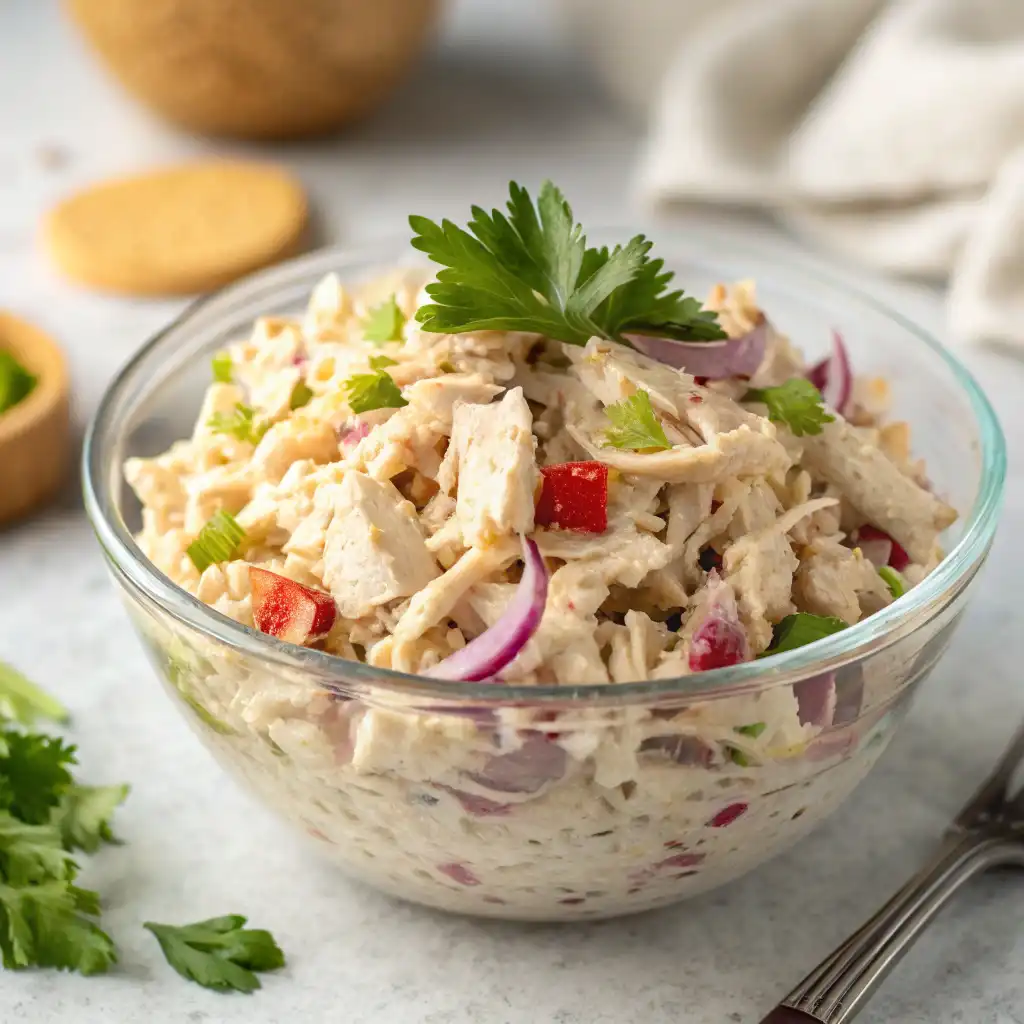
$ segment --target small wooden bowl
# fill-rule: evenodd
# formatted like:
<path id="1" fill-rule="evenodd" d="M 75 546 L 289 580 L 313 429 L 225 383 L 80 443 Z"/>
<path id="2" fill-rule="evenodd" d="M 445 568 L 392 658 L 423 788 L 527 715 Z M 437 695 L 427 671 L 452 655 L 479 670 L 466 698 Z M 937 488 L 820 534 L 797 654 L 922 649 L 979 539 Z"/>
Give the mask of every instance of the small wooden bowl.
<path id="1" fill-rule="evenodd" d="M 69 454 L 69 378 L 63 353 L 50 337 L 32 325 L 4 311 L 0 311 L 0 348 L 9 351 L 26 369 L 37 377 L 37 383 L 26 398 L 0 415 L 0 525 L 22 517 L 48 500 L 58 491 L 65 477 Z"/>

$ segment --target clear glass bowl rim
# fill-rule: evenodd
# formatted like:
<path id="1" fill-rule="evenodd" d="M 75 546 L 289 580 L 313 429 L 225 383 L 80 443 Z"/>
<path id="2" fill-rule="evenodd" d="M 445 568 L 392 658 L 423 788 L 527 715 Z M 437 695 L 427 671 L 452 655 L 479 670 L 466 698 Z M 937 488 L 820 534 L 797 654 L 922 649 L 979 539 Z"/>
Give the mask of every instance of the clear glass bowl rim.
<path id="1" fill-rule="evenodd" d="M 949 368 L 970 405 L 979 429 L 981 466 L 979 488 L 958 543 L 926 579 L 892 605 L 841 632 L 784 654 L 689 676 L 624 683 L 524 686 L 446 682 L 374 667 L 283 642 L 237 622 L 207 606 L 170 581 L 145 558 L 122 519 L 108 488 L 109 462 L 104 461 L 124 393 L 139 386 L 150 361 L 163 354 L 161 343 L 210 305 L 226 299 L 271 293 L 306 272 L 311 284 L 328 269 L 383 267 L 414 254 L 406 239 L 394 238 L 364 245 L 324 247 L 246 277 L 193 302 L 151 338 L 123 365 L 107 388 L 85 434 L 82 459 L 83 491 L 86 511 L 106 556 L 142 593 L 183 624 L 248 655 L 298 671 L 336 679 L 339 688 L 382 687 L 431 701 L 500 705 L 515 703 L 632 703 L 676 696 L 717 698 L 771 686 L 789 684 L 836 669 L 884 647 L 938 615 L 979 566 L 994 536 L 1002 501 L 1006 469 L 1005 439 L 993 407 L 968 369 L 928 331 L 863 290 L 798 258 L 780 259 L 778 254 L 705 231 L 674 232 L 658 227 L 659 252 L 671 266 L 673 252 L 694 266 L 717 272 L 715 259 L 700 255 L 725 250 L 730 260 L 746 258 L 775 266 L 761 281 L 797 276 L 842 294 L 844 299 L 886 318 L 914 337 Z M 588 233 L 592 236 L 630 237 L 638 232 L 612 226 Z"/>

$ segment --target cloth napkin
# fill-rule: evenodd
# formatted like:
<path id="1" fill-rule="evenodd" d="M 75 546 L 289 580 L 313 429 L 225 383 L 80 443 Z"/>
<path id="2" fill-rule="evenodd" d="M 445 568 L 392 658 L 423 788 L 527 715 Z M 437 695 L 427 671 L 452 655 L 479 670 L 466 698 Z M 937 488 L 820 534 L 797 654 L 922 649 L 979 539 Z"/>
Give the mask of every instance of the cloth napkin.
<path id="1" fill-rule="evenodd" d="M 694 17 L 678 35 L 657 99 L 639 179 L 643 196 L 654 201 L 706 201 L 767 207 L 806 235 L 882 270 L 917 277 L 949 280 L 948 311 L 954 339 L 1003 343 L 1024 356 L 1024 0 L 718 0 L 644 0 L 620 31 L 644 32 L 642 9 L 666 5 L 681 26 L 681 10 L 692 4 Z"/>

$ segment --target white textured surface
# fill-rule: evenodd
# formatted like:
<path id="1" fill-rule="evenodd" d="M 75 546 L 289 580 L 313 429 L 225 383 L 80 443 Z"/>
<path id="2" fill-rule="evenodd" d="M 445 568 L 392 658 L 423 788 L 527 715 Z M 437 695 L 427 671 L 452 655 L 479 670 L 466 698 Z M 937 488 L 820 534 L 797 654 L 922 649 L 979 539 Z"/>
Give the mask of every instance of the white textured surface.
<path id="1" fill-rule="evenodd" d="M 227 781 L 159 691 L 116 599 L 72 488 L 63 507 L 0 536 L 0 658 L 17 662 L 71 705 L 85 773 L 95 781 L 130 779 L 135 789 L 117 824 L 127 844 L 100 855 L 84 879 L 107 896 L 106 922 L 121 947 L 121 965 L 107 977 L 89 979 L 40 973 L 0 974 L 2 1024 L 108 1024 L 112 1021 L 272 1024 L 290 1022 L 657 1024 L 752 1022 L 926 857 L 945 821 L 980 778 L 1024 710 L 1019 596 L 1024 556 L 1017 531 L 1024 523 L 1024 466 L 1018 440 L 1024 426 L 1024 367 L 992 354 L 971 356 L 1011 436 L 1011 481 L 1004 527 L 974 607 L 882 765 L 841 813 L 798 849 L 727 890 L 648 916 L 584 927 L 516 926 L 454 919 L 390 901 L 349 883 L 317 861 L 270 816 Z M 340 141 L 279 152 L 306 180 L 322 217 L 324 239 L 345 240 L 400 233 L 406 212 L 461 214 L 469 200 L 499 200 L 507 177 L 552 177 L 565 187 L 584 219 L 613 220 L 628 215 L 627 189 L 637 140 L 544 39 L 544 14 L 535 4 L 459 5 L 444 46 L 382 116 Z M 38 321 L 64 342 L 72 359 L 79 422 L 91 412 L 115 368 L 178 307 L 174 304 L 114 300 L 86 294 L 57 281 L 32 244 L 37 218 L 50 201 L 81 180 L 205 149 L 150 122 L 101 78 L 54 15 L 57 4 L 19 1 L 0 6 L 0 304 Z M 1024 1020 L 1024 877 L 980 881 L 936 924 L 862 1017 L 869 1024 L 1022 1024 Z M 240 911 L 279 936 L 290 963 L 253 998 L 217 996 L 183 982 L 166 967 L 141 921 L 187 919 Z M 928 290 L 876 286 L 912 316 L 934 327 L 942 320 L 938 296 Z M 782 253 L 793 245 L 758 225 L 719 221 L 777 242 Z M 48 168 L 40 152 L 57 144 L 68 153 L 64 167 Z"/>

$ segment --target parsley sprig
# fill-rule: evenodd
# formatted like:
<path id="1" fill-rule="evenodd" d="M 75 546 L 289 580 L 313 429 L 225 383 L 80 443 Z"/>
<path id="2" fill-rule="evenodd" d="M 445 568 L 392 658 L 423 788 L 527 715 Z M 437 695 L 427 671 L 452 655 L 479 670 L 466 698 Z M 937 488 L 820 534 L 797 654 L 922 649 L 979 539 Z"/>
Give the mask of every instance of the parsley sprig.
<path id="1" fill-rule="evenodd" d="M 382 408 L 400 408 L 409 404 L 392 378 L 383 368 L 397 363 L 387 356 L 374 356 L 369 361 L 372 372 L 361 374 L 355 374 L 344 381 L 342 385 L 346 392 L 348 404 L 354 413 L 363 413 Z"/>
<path id="2" fill-rule="evenodd" d="M 233 366 L 231 357 L 229 353 L 222 351 L 214 354 L 211 360 L 211 371 L 214 382 L 230 384 L 233 379 Z"/>
<path id="3" fill-rule="evenodd" d="M 641 389 L 632 395 L 605 408 L 605 413 L 612 425 L 605 431 L 605 442 L 610 446 L 623 449 L 654 451 L 667 449 L 671 446 L 663 428 L 656 416 L 647 391 Z"/>
<path id="4" fill-rule="evenodd" d="M 206 423 L 210 429 L 216 433 L 228 434 L 243 442 L 257 446 L 269 427 L 268 422 L 256 422 L 254 409 L 239 401 L 230 413 L 215 412 Z"/>
<path id="5" fill-rule="evenodd" d="M 205 987 L 221 991 L 233 990 L 250 993 L 262 986 L 255 972 L 270 971 L 284 966 L 284 955 L 269 932 L 261 929 L 245 929 L 246 918 L 239 915 L 228 915 L 181 926 L 145 922 L 144 927 L 155 936 L 168 962 L 180 975 Z"/>
<path id="6" fill-rule="evenodd" d="M 791 378 L 781 385 L 747 390 L 742 400 L 746 402 L 759 401 L 767 406 L 769 419 L 787 426 L 797 436 L 821 434 L 824 423 L 834 422 L 835 417 L 828 413 L 824 407 L 821 394 L 810 381 L 803 378 Z"/>
<path id="7" fill-rule="evenodd" d="M 446 219 L 439 224 L 421 216 L 409 217 L 414 234 L 411 244 L 444 268 L 426 290 L 432 302 L 420 308 L 415 316 L 426 332 L 460 333 L 485 329 L 534 332 L 579 346 L 596 336 L 625 343 L 627 333 L 649 333 L 684 340 L 717 340 L 725 337 L 714 312 L 703 309 L 696 299 L 668 289 L 674 275 L 665 269 L 663 260 L 650 258 L 651 243 L 642 234 L 613 249 L 588 247 L 582 231 L 561 191 L 549 181 L 542 185 L 536 206 L 526 190 L 512 181 L 506 213 L 472 206 L 468 232 Z"/>
<path id="8" fill-rule="evenodd" d="M 8 969 L 36 966 L 72 970 L 88 975 L 104 972 L 117 959 L 114 943 L 99 925 L 100 904 L 98 894 L 74 885 L 79 867 L 71 852 L 80 849 L 90 853 L 113 838 L 109 819 L 127 793 L 127 786 L 88 787 L 75 784 L 71 770 L 75 763 L 75 749 L 56 736 L 27 731 L 42 716 L 65 721 L 66 710 L 10 667 L 0 664 L 0 962 Z"/>

